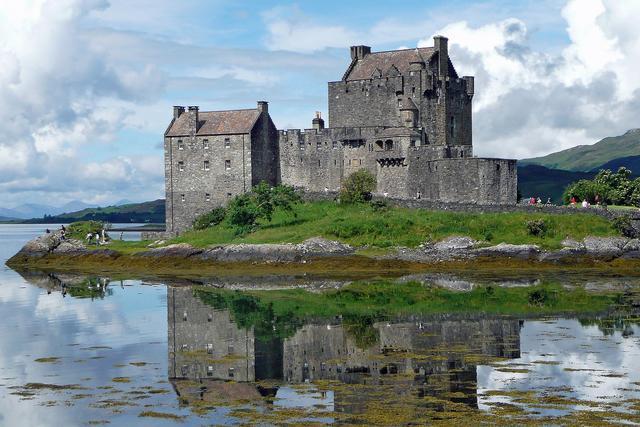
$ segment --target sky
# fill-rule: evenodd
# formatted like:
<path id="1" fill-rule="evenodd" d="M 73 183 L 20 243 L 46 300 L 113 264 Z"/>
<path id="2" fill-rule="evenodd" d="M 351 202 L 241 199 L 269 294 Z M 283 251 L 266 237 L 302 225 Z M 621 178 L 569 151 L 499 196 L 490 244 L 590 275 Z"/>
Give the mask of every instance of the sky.
<path id="1" fill-rule="evenodd" d="M 370 44 L 373 51 L 432 45 L 436 33 L 449 37 L 450 55 L 459 74 L 476 76 L 473 113 L 474 151 L 480 156 L 529 158 L 620 134 L 640 126 L 640 32 L 636 22 L 640 12 L 640 0 L 522 0 L 516 1 L 412 0 L 377 3 L 361 0 L 312 2 L 199 0 L 0 0 L 0 207 L 13 207 L 27 202 L 60 205 L 72 200 L 105 205 L 123 199 L 143 202 L 164 196 L 162 136 L 171 118 L 173 105 L 199 105 L 202 110 L 254 108 L 257 100 L 266 100 L 277 128 L 308 128 L 316 110 L 327 114 L 327 82 L 340 79 L 349 62 L 349 45 Z"/>

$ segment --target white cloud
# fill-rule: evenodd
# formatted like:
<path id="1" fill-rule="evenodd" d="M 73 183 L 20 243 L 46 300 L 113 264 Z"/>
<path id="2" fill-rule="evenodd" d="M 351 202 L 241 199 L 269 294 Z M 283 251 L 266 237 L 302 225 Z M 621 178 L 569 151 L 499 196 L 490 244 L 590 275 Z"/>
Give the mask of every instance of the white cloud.
<path id="1" fill-rule="evenodd" d="M 633 25 L 636 6 L 629 3 L 601 0 L 570 0 L 561 12 L 566 22 L 570 42 L 558 55 L 532 49 L 526 24 L 518 19 L 512 18 L 474 28 L 466 22 L 451 23 L 437 32 L 450 38 L 450 53 L 459 75 L 476 75 L 476 96 L 474 100 L 474 140 L 477 154 L 520 158 L 544 154 L 621 133 L 630 128 L 638 126 L 637 118 L 640 111 L 640 78 L 636 68 L 640 65 L 640 33 L 627 30 L 617 32 L 618 28 L 628 29 Z M 433 40 L 429 37 L 419 41 L 418 46 L 431 46 Z"/>

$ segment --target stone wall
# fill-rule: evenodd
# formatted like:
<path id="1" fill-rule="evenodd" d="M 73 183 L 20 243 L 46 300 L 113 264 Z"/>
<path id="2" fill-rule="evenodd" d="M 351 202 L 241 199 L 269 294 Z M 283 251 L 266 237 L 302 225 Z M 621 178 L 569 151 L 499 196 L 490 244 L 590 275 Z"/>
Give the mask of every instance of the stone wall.
<path id="1" fill-rule="evenodd" d="M 250 189 L 252 184 L 251 161 L 251 138 L 249 134 L 238 134 L 234 135 L 225 135 L 189 137 L 165 137 L 165 166 L 168 170 L 166 182 L 167 211 L 167 231 L 180 232 L 190 228 L 195 218 L 217 206 L 225 205 L 232 197 Z"/>

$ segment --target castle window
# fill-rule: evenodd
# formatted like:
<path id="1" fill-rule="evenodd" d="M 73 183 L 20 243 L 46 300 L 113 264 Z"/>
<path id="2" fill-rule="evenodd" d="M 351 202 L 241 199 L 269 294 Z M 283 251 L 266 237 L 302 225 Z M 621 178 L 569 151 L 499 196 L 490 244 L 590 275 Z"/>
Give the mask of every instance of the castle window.
<path id="1" fill-rule="evenodd" d="M 332 147 L 333 149 L 337 149 L 338 148 L 338 144 L 337 141 L 332 141 Z"/>
<path id="2" fill-rule="evenodd" d="M 231 197 L 232 195 L 232 193 L 227 193 L 227 197 Z"/>
<path id="3" fill-rule="evenodd" d="M 376 147 L 380 150 L 383 150 L 383 141 L 379 140 L 375 142 Z"/>
<path id="4" fill-rule="evenodd" d="M 225 170 L 230 170 L 231 168 L 231 160 L 225 160 Z"/>
<path id="5" fill-rule="evenodd" d="M 211 194 L 207 193 L 205 195 L 205 201 L 208 202 L 209 202 L 211 198 L 210 199 L 210 195 Z"/>
<path id="6" fill-rule="evenodd" d="M 320 168 L 321 164 L 321 162 L 319 159 L 318 161 L 318 165 Z"/>
<path id="7" fill-rule="evenodd" d="M 209 143 L 208 139 L 204 139 L 206 140 L 203 140 L 203 149 L 207 150 L 208 148 L 209 150 Z"/>
<path id="8" fill-rule="evenodd" d="M 207 160 L 205 160 L 204 163 L 204 169 L 205 171 L 209 171 L 210 169 L 210 162 Z"/>
<path id="9" fill-rule="evenodd" d="M 337 164 L 337 160 L 335 158 L 334 160 L 334 166 L 338 165 Z"/>
<path id="10" fill-rule="evenodd" d="M 212 365 L 208 365 L 207 370 L 207 376 L 213 376 L 213 367 Z"/>
<path id="11" fill-rule="evenodd" d="M 305 150 L 305 145 L 304 141 L 300 141 L 299 144 L 300 151 L 301 150 Z"/>
<path id="12" fill-rule="evenodd" d="M 316 146 L 316 147 L 318 150 L 321 149 L 321 141 L 317 141 Z"/>
<path id="13" fill-rule="evenodd" d="M 184 171 L 184 163 L 183 161 L 179 161 L 178 163 L 178 167 L 179 171 Z"/>
<path id="14" fill-rule="evenodd" d="M 453 138 L 454 138 L 455 132 L 456 123 L 455 122 L 455 118 L 453 115 L 450 119 L 450 137 Z"/>
<path id="15" fill-rule="evenodd" d="M 225 148 L 230 148 L 231 142 L 230 143 L 230 138 L 225 138 L 224 140 Z"/>
<path id="16" fill-rule="evenodd" d="M 178 140 L 178 149 L 180 150 L 184 150 L 184 144 L 182 140 Z"/>
<path id="17" fill-rule="evenodd" d="M 359 165 L 362 165 L 362 159 L 359 159 Z"/>
<path id="18" fill-rule="evenodd" d="M 229 368 L 228 372 L 228 376 L 231 378 L 235 377 L 234 376 L 235 368 L 231 367 L 233 368 Z"/>
<path id="19" fill-rule="evenodd" d="M 387 151 L 393 150 L 393 141 L 391 140 L 386 140 L 384 144 L 384 148 L 386 152 Z"/>
<path id="20" fill-rule="evenodd" d="M 415 147 L 416 145 L 416 141 L 412 139 L 410 142 L 410 147 Z"/>
<path id="21" fill-rule="evenodd" d="M 209 354 L 213 354 L 213 345 L 212 343 L 208 343 L 206 346 L 207 353 Z"/>
<path id="22" fill-rule="evenodd" d="M 413 87 L 412 88 L 412 95 L 415 95 L 415 89 L 417 88 Z"/>
<path id="23" fill-rule="evenodd" d="M 181 201 L 184 202 L 185 202 L 186 199 L 185 194 L 181 194 Z"/>

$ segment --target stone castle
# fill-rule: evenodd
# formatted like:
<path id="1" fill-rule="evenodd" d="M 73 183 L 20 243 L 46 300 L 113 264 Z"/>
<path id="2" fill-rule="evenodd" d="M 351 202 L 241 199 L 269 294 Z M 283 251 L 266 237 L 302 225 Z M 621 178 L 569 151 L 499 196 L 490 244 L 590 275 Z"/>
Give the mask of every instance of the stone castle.
<path id="1" fill-rule="evenodd" d="M 195 218 L 263 181 L 272 185 L 287 184 L 312 193 L 339 191 L 342 180 L 359 169 L 366 169 L 377 177 L 376 195 L 399 199 L 419 199 L 447 203 L 469 203 L 483 205 L 506 205 L 516 203 L 517 172 L 515 160 L 473 157 L 472 144 L 472 100 L 474 93 L 474 77 L 459 77 L 449 57 L 447 37 L 435 36 L 433 47 L 377 52 L 366 46 L 351 46 L 351 61 L 341 80 L 328 83 L 328 128 L 318 112 L 309 129 L 278 130 L 269 115 L 267 102 L 259 101 L 256 109 L 217 111 L 200 111 L 197 106 L 174 107 L 173 118 L 164 135 L 167 232 L 178 233 L 190 228 Z"/>

